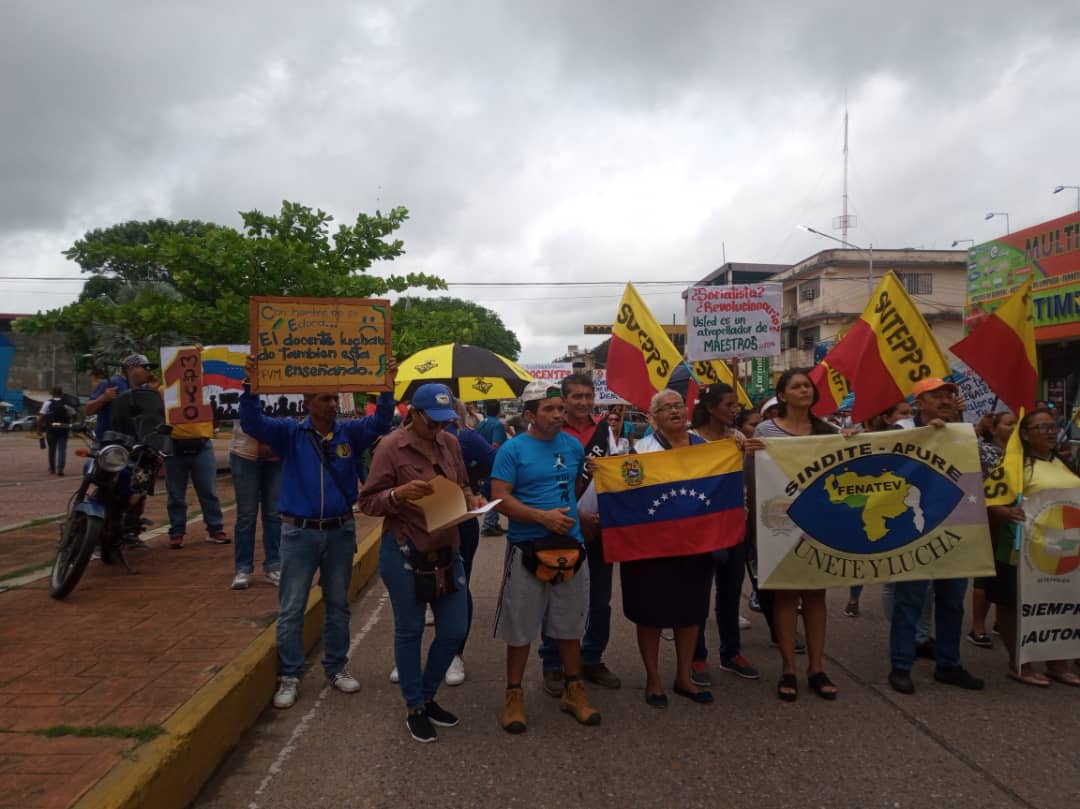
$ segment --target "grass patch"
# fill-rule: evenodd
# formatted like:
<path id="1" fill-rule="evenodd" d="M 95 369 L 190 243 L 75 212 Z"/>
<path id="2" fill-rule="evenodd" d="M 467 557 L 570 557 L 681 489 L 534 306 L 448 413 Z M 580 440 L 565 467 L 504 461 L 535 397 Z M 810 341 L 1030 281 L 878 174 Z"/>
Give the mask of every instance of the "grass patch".
<path id="1" fill-rule="evenodd" d="M 135 740 L 140 745 L 156 738 L 166 732 L 160 725 L 123 726 L 109 725 L 87 726 L 74 726 L 62 724 L 31 731 L 33 734 L 51 738 L 66 736 L 71 736 L 89 738 L 99 737 L 112 738 L 126 738 Z"/>
<path id="2" fill-rule="evenodd" d="M 52 560 L 47 560 L 10 571 L 0 575 L 0 582 L 16 578 L 48 568 L 52 565 Z"/>

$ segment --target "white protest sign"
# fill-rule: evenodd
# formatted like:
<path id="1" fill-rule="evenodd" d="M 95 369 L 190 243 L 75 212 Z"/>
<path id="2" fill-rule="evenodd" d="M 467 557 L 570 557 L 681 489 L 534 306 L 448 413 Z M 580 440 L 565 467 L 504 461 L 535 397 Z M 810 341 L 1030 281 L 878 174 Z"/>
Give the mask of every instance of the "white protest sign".
<path id="1" fill-rule="evenodd" d="M 782 285 L 775 281 L 755 284 L 719 286 L 693 286 L 688 289 L 686 301 L 687 354 L 689 361 L 776 356 L 781 353 Z"/>
<path id="2" fill-rule="evenodd" d="M 558 384 L 564 378 L 570 375 L 573 371 L 573 367 L 571 363 L 553 363 L 549 364 L 523 364 L 522 366 L 535 380 L 549 382 L 553 384 Z"/>
<path id="3" fill-rule="evenodd" d="M 1074 659 L 1080 657 L 1080 488 L 1046 490 L 1024 498 L 1023 508 L 1027 516 L 1018 566 L 1019 575 L 1017 653 L 1020 664 L 1036 661 Z"/>
<path id="4" fill-rule="evenodd" d="M 1002 403 L 982 378 L 963 362 L 958 361 L 952 368 L 952 377 L 956 383 L 963 398 L 965 407 L 963 418 L 964 422 L 973 423 L 978 421 L 981 416 L 987 413 L 1008 410 L 1007 406 Z"/>
<path id="5" fill-rule="evenodd" d="M 608 388 L 606 381 L 606 371 L 602 369 L 594 369 L 592 373 L 595 393 L 595 404 L 599 406 L 615 404 L 630 404 L 626 400 L 620 397 Z"/>

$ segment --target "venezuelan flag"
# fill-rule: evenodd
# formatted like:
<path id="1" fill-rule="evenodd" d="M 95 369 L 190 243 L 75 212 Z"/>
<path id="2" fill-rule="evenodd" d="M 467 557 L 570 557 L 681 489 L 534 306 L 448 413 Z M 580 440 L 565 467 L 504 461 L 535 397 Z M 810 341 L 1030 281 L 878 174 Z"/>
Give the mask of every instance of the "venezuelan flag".
<path id="1" fill-rule="evenodd" d="M 682 361 L 682 356 L 640 297 L 632 284 L 628 282 L 617 312 L 608 351 L 606 378 L 609 389 L 641 409 L 648 411 L 653 394 L 668 387 L 671 374 Z"/>
<path id="2" fill-rule="evenodd" d="M 911 393 L 915 383 L 923 378 L 944 377 L 950 373 L 950 368 L 928 325 L 894 273 L 889 271 L 874 291 L 862 315 L 826 357 L 831 367 L 848 379 L 856 396 L 852 416 L 853 421 L 860 422 L 883 412 Z"/>
<path id="3" fill-rule="evenodd" d="M 829 365 L 829 355 L 810 371 L 809 377 L 818 392 L 818 401 L 812 408 L 812 412 L 820 418 L 824 418 L 835 412 L 850 392 L 850 387 L 846 378 Z"/>
<path id="4" fill-rule="evenodd" d="M 1032 279 L 1028 278 L 1021 287 L 990 315 L 984 318 L 966 338 L 951 346 L 950 350 L 979 374 L 1003 403 L 1016 413 L 1022 407 L 1028 410 L 1033 409 L 1038 382 L 1037 361 L 1031 297 Z"/>
<path id="5" fill-rule="evenodd" d="M 202 352 L 203 380 L 204 385 L 215 386 L 228 390 L 240 390 L 245 376 L 246 347 L 220 345 L 205 347 Z"/>
<path id="6" fill-rule="evenodd" d="M 733 439 L 677 449 L 597 459 L 596 483 L 605 560 L 611 562 L 702 553 L 738 544 L 744 537 L 746 520 L 742 452 Z"/>

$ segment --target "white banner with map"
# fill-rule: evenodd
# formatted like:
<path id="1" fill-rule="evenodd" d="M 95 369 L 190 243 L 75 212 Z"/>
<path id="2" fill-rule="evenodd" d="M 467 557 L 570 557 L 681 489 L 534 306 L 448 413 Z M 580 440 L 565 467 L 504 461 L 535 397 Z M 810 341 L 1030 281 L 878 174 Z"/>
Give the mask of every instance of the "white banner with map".
<path id="1" fill-rule="evenodd" d="M 993 575 L 994 569 L 976 440 L 971 425 L 952 424 L 940 429 L 933 427 L 859 434 L 765 439 L 766 450 L 754 453 L 759 586 L 773 589 L 810 589 L 894 581 Z"/>

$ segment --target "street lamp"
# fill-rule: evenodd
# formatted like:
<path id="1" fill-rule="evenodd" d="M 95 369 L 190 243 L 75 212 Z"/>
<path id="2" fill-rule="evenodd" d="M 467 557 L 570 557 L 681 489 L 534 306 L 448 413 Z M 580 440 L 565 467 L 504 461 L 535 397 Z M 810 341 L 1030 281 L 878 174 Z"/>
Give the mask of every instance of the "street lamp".
<path id="1" fill-rule="evenodd" d="M 1053 193 L 1056 194 L 1066 189 L 1073 189 L 1077 191 L 1077 210 L 1080 211 L 1080 186 L 1074 185 L 1058 185 L 1053 189 Z"/>
<path id="2" fill-rule="evenodd" d="M 868 250 L 860 247 L 845 240 L 836 237 L 830 234 L 819 231 L 809 226 L 808 225 L 796 225 L 797 228 L 813 234 L 833 240 L 849 248 L 857 250 L 869 256 L 867 283 L 868 281 L 868 294 L 873 295 L 873 247 L 871 243 Z"/>
<path id="3" fill-rule="evenodd" d="M 968 242 L 972 247 L 974 243 L 974 239 L 966 238 L 958 239 L 953 241 L 951 246 L 954 248 L 963 242 Z"/>
<path id="4" fill-rule="evenodd" d="M 985 215 L 984 219 L 987 221 L 991 219 L 996 216 L 1004 216 L 1006 220 L 1006 230 L 1007 234 L 1011 233 L 1009 219 L 1009 214 L 1006 212 L 990 212 Z"/>

